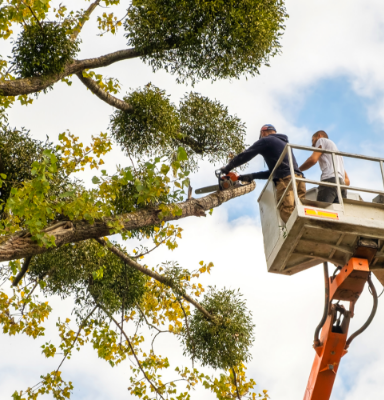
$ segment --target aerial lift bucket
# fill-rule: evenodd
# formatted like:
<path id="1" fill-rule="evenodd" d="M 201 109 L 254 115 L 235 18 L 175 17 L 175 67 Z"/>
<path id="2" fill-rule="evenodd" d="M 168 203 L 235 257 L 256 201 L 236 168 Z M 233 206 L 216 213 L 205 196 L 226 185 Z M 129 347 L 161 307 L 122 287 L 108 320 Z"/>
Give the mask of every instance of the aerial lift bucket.
<path id="1" fill-rule="evenodd" d="M 314 348 L 316 352 L 315 358 L 303 400 L 329 400 L 340 362 L 354 338 L 365 330 L 371 322 L 377 309 L 377 295 L 371 280 L 372 272 L 384 286 L 384 190 L 347 186 L 340 180 L 336 165 L 338 156 L 371 161 L 380 167 L 384 187 L 384 158 L 371 157 L 303 146 L 287 144 L 259 197 L 260 214 L 268 272 L 291 276 L 324 262 L 326 297 L 323 317 L 315 332 Z M 331 154 L 336 183 L 317 181 L 295 176 L 292 149 Z M 354 313 L 354 307 L 367 281 L 374 299 L 372 312 L 366 323 L 356 332 L 348 338 L 349 323 Z M 297 190 L 297 182 L 332 187 L 337 191 L 338 204 L 317 201 L 317 196 L 313 196 L 314 189 L 307 191 L 305 198 L 299 198 Z M 276 186 L 273 180 L 275 171 L 284 160 L 288 156 L 291 179 L 281 197 L 277 199 Z M 294 196 L 294 210 L 285 224 L 281 219 L 280 210 L 290 187 Z M 372 202 L 364 201 L 357 192 L 376 194 Z M 334 275 L 329 279 L 327 262 L 333 263 L 337 268 Z M 341 305 L 339 301 L 349 301 L 348 311 Z M 342 196 L 343 189 L 348 191 L 346 198 Z"/>

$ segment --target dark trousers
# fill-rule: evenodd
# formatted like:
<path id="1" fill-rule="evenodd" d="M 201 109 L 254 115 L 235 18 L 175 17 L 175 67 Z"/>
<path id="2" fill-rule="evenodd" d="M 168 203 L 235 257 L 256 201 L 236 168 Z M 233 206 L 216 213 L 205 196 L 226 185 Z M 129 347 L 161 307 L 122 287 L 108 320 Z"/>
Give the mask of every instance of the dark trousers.
<path id="1" fill-rule="evenodd" d="M 319 186 L 318 189 L 317 197 L 317 201 L 319 201 L 331 203 L 339 203 L 337 192 L 337 188 L 335 187 Z M 337 178 L 333 177 L 332 178 L 324 179 L 323 181 L 325 182 L 336 183 L 336 179 Z M 347 190 L 343 189 L 341 190 L 342 198 L 347 198 Z M 343 179 L 339 177 L 340 183 L 341 184 L 345 184 Z"/>

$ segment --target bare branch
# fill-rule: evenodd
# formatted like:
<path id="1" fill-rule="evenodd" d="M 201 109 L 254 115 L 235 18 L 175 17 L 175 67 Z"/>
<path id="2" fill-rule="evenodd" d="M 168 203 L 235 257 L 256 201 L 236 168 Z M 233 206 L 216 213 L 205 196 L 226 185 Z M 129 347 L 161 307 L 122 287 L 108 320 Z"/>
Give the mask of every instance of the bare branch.
<path id="1" fill-rule="evenodd" d="M 115 246 L 101 238 L 94 239 L 103 246 L 108 248 L 111 252 L 115 254 L 127 264 L 133 268 L 167 286 L 173 288 L 172 284 L 168 278 L 155 272 L 133 260 Z M 187 294 L 183 293 L 184 294 L 180 294 L 184 299 L 193 305 L 201 312 L 210 320 L 213 321 L 214 317 L 202 306 L 195 300 Z"/>
<path id="2" fill-rule="evenodd" d="M 234 383 L 236 388 L 237 396 L 238 400 L 241 400 L 241 398 L 238 387 L 237 382 L 237 376 L 234 368 L 232 367 L 231 369 L 233 373 L 234 379 Z"/>
<path id="3" fill-rule="evenodd" d="M 112 26 L 114 28 L 118 26 L 118 25 L 123 19 L 129 15 L 129 11 L 127 11 L 123 17 L 119 20 L 115 22 Z M 106 33 L 110 32 L 112 29 L 112 28 L 108 28 L 108 29 L 100 34 L 98 34 L 98 36 L 102 36 Z"/>
<path id="4" fill-rule="evenodd" d="M 31 7 L 23 2 L 23 3 L 30 11 L 32 15 L 35 19 L 42 30 L 43 30 L 43 27 L 40 21 Z"/>
<path id="5" fill-rule="evenodd" d="M 129 113 L 133 113 L 133 107 L 129 104 L 124 101 L 117 98 L 112 95 L 101 88 L 96 82 L 89 78 L 83 76 L 82 71 L 76 74 L 80 81 L 93 93 L 102 100 L 108 104 L 116 108 Z"/>
<path id="6" fill-rule="evenodd" d="M 55 372 L 56 375 L 58 371 L 59 371 L 62 365 L 68 356 L 68 355 L 75 345 L 80 334 L 82 329 L 83 329 L 85 324 L 90 317 L 99 306 L 100 305 L 96 305 L 92 310 L 84 319 L 81 323 L 79 327 L 78 331 L 74 340 L 70 348 L 67 352 L 64 352 L 65 355 L 64 356 L 61 362 Z"/>
<path id="7" fill-rule="evenodd" d="M 39 282 L 40 281 L 36 280 L 35 284 L 31 290 L 28 295 L 24 300 L 24 302 L 21 312 L 22 315 L 24 315 L 24 311 L 27 304 L 27 301 L 32 295 L 37 286 L 38 286 Z"/>
<path id="8" fill-rule="evenodd" d="M 195 350 L 195 344 L 193 339 L 190 333 L 188 321 L 187 315 L 185 310 L 183 306 L 181 301 L 178 299 L 179 304 L 183 312 L 185 320 L 186 326 L 187 334 L 192 343 L 193 348 L 192 365 L 192 369 L 194 369 Z"/>
<path id="9" fill-rule="evenodd" d="M 168 239 L 166 238 L 165 238 L 154 247 L 152 249 L 138 255 L 130 257 L 133 259 L 137 259 L 146 255 L 150 253 L 160 246 L 161 245 Z"/>
<path id="10" fill-rule="evenodd" d="M 26 273 L 28 269 L 30 262 L 32 258 L 31 256 L 25 258 L 22 268 L 16 276 L 12 284 L 13 288 L 14 286 L 15 288 L 22 279 Z"/>
<path id="11" fill-rule="evenodd" d="M 104 55 L 96 58 L 81 60 L 75 60 L 66 66 L 63 72 L 46 76 L 39 76 L 28 78 L 9 80 L 0 80 L 0 96 L 15 96 L 25 94 L 35 93 L 47 88 L 66 76 L 76 74 L 85 69 L 94 69 L 108 66 L 116 62 L 138 57 L 142 54 L 131 48 Z"/>
<path id="12" fill-rule="evenodd" d="M 216 192 L 199 199 L 190 199 L 177 204 L 181 212 L 179 216 L 175 216 L 170 214 L 162 219 L 159 218 L 159 210 L 155 208 L 144 209 L 136 212 L 122 215 L 115 217 L 122 220 L 126 231 L 144 228 L 142 227 L 158 225 L 165 222 L 182 219 L 192 216 L 200 217 L 205 215 L 205 211 L 208 211 L 232 199 L 246 194 L 254 190 L 256 186 L 254 182 L 250 184 L 246 185 L 234 189 Z M 86 221 L 76 221 L 63 225 L 51 224 L 57 227 L 49 232 L 54 238 L 56 246 L 59 247 L 65 244 L 77 242 L 93 238 L 97 238 L 107 236 L 114 234 L 111 224 L 114 220 L 113 218 L 105 218 L 102 220 L 96 221 L 92 224 Z M 26 231 L 20 231 L 8 237 L 3 237 L 0 246 L 0 262 L 23 258 L 47 252 L 49 250 L 33 241 Z"/>
<path id="13" fill-rule="evenodd" d="M 161 330 L 154 325 L 150 323 L 149 322 L 146 317 L 144 313 L 144 312 L 139 305 L 140 304 L 136 304 L 136 305 L 140 312 L 143 317 L 143 318 L 148 326 L 158 331 L 158 333 L 168 333 L 172 332 L 168 330 Z"/>
<path id="14" fill-rule="evenodd" d="M 158 389 L 151 380 L 150 380 L 142 366 L 142 365 L 135 352 L 130 340 L 129 339 L 125 332 L 113 316 L 106 311 L 101 305 L 100 307 L 111 319 L 123 334 L 126 339 L 128 344 L 137 363 L 139 367 L 145 378 L 149 383 L 155 391 L 161 398 L 161 399 L 165 400 L 164 398 L 158 390 Z"/>
<path id="15" fill-rule="evenodd" d="M 82 322 L 80 326 L 76 336 L 74 340 L 70 349 L 67 353 L 55 353 L 58 354 L 64 354 L 64 356 L 61 362 L 55 372 L 55 375 L 58 375 L 57 374 L 67 357 L 69 352 L 70 351 L 71 351 L 75 344 L 79 336 L 81 331 L 83 328 L 85 323 L 88 319 L 99 306 L 98 305 L 94 307 L 94 308 Z M 34 390 L 31 391 L 34 392 L 39 388 L 39 385 L 42 385 L 43 381 L 42 381 L 39 382 L 30 388 Z"/>
<path id="16" fill-rule="evenodd" d="M 82 29 L 86 21 L 90 19 L 89 18 L 92 13 L 99 4 L 102 1 L 100 0 L 96 0 L 95 2 L 91 4 L 85 12 L 83 16 L 74 29 L 72 35 L 70 36 L 71 40 L 75 40 Z"/>

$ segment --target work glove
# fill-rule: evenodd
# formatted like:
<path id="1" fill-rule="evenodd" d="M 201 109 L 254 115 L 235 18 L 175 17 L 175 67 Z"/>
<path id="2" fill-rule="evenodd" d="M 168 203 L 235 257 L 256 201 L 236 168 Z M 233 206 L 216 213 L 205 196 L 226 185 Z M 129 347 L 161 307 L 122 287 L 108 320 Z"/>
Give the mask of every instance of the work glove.
<path id="1" fill-rule="evenodd" d="M 244 182 L 252 182 L 254 178 L 253 179 L 253 174 L 245 174 L 243 175 L 239 175 L 238 180 Z"/>
<path id="2" fill-rule="evenodd" d="M 217 177 L 222 179 L 222 174 L 226 175 L 226 174 L 230 171 L 225 168 L 227 167 L 222 167 L 220 168 L 216 170 L 215 171 L 216 178 Z"/>
<path id="3" fill-rule="evenodd" d="M 224 166 L 220 168 L 220 171 L 224 174 L 228 174 L 228 171 L 229 173 L 231 169 L 228 168 L 228 166 Z"/>

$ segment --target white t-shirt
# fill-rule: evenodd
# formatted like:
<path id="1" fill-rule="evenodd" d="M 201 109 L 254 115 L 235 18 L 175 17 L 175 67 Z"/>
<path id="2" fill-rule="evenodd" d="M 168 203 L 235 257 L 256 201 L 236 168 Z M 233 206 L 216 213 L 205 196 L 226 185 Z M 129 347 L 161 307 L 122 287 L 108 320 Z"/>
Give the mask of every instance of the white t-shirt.
<path id="1" fill-rule="evenodd" d="M 322 173 L 321 180 L 329 179 L 330 178 L 335 177 L 332 159 L 332 155 L 324 153 L 319 157 L 319 163 Z M 320 145 L 322 149 L 327 150 L 338 151 L 338 149 L 334 142 L 329 139 L 323 138 L 319 138 L 314 146 L 318 148 Z M 339 173 L 339 176 L 345 181 L 345 174 L 343 158 L 336 155 L 336 167 Z"/>

